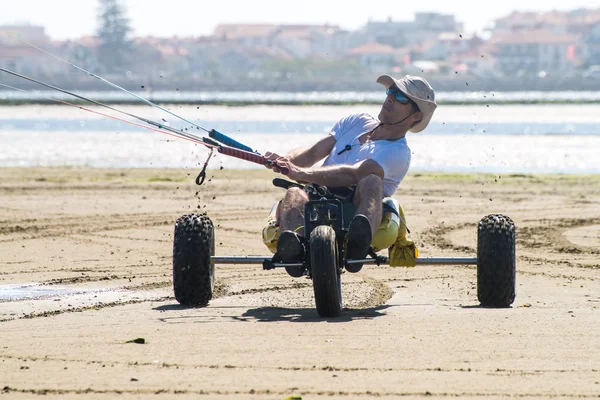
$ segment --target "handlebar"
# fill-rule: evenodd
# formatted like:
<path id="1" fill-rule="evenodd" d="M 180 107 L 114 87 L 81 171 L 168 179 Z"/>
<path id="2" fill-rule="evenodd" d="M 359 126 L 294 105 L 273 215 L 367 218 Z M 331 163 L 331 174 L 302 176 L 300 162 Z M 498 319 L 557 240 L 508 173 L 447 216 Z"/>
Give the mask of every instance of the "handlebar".
<path id="1" fill-rule="evenodd" d="M 289 169 L 286 167 L 279 167 L 276 162 L 272 162 L 271 160 L 267 160 L 264 156 L 235 148 L 224 146 L 220 146 L 216 149 L 218 149 L 219 153 L 234 157 L 259 164 L 264 165 L 270 163 L 279 168 L 282 174 L 286 175 L 289 173 Z"/>
<path id="2" fill-rule="evenodd" d="M 346 196 L 340 195 L 332 192 L 325 186 L 314 184 L 308 183 L 304 185 L 302 184 L 290 181 L 280 178 L 274 178 L 273 181 L 273 185 L 287 190 L 292 187 L 297 187 L 303 190 L 310 196 L 314 196 L 320 198 L 324 197 L 329 198 L 334 198 L 340 200 L 346 200 Z"/>

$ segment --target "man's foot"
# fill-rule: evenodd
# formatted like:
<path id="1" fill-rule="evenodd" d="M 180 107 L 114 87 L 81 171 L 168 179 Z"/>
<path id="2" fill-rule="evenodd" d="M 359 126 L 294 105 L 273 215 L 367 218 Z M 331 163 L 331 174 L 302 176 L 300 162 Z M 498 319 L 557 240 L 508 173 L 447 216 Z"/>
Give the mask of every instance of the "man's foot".
<path id="1" fill-rule="evenodd" d="M 291 276 L 296 278 L 301 277 L 305 275 L 305 270 L 306 270 L 304 266 L 300 267 L 292 266 L 286 266 L 285 269 L 287 273 Z M 284 262 L 282 260 L 277 253 L 275 253 L 272 258 L 271 262 L 274 263 L 280 263 Z"/>
<path id="2" fill-rule="evenodd" d="M 347 245 L 346 258 L 352 260 L 363 259 L 367 257 L 371 244 L 372 238 L 371 227 L 368 219 L 365 215 L 357 214 L 352 220 L 349 226 L 347 237 Z M 364 264 L 346 264 L 346 270 L 353 273 L 359 272 Z"/>
<path id="3" fill-rule="evenodd" d="M 289 230 L 281 232 L 277 242 L 277 254 L 281 259 L 283 263 L 295 263 L 301 261 L 304 255 L 304 247 L 300 238 L 295 232 Z"/>

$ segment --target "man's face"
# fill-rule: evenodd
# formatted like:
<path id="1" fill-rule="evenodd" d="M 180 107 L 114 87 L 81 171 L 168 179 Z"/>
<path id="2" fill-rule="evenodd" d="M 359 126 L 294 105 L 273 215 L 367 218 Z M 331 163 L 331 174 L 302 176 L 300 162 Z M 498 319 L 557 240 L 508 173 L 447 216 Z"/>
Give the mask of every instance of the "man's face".
<path id="1" fill-rule="evenodd" d="M 394 124 L 406 118 L 408 120 L 410 115 L 414 113 L 412 102 L 400 91 L 394 86 L 387 90 L 387 95 L 379 114 L 379 120 L 385 124 Z"/>

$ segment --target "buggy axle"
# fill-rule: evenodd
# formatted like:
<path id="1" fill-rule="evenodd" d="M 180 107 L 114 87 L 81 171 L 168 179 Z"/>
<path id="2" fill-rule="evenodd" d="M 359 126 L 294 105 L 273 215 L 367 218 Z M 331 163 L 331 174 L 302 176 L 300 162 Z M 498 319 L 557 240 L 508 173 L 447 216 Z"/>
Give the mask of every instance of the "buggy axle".
<path id="1" fill-rule="evenodd" d="M 429 257 L 425 258 L 415 258 L 416 265 L 477 265 L 477 258 L 456 258 L 434 257 Z M 215 264 L 258 264 L 271 263 L 272 258 L 267 256 L 247 257 L 221 257 L 211 256 L 211 262 Z M 373 258 L 369 258 L 357 260 L 351 260 L 345 261 L 349 264 L 353 264 L 360 263 L 364 264 L 373 263 L 378 263 L 386 265 L 390 262 L 387 257 L 380 257 L 377 259 Z M 299 267 L 303 266 L 303 263 L 272 263 L 272 267 Z"/>

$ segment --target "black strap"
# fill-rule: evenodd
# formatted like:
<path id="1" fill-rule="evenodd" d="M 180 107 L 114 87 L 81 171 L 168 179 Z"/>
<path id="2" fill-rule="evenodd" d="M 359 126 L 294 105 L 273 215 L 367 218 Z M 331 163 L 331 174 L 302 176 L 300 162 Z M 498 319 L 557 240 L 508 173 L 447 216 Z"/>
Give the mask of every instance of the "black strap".
<path id="1" fill-rule="evenodd" d="M 398 211 L 393 207 L 387 203 L 384 202 L 382 203 L 383 207 L 383 212 L 385 213 L 386 211 L 396 215 L 399 218 L 400 222 L 400 223 L 404 224 L 406 228 L 408 233 L 410 234 L 411 232 L 410 230 L 403 219 L 400 215 Z"/>
<path id="2" fill-rule="evenodd" d="M 384 212 L 386 212 L 384 211 L 390 212 L 400 217 L 398 210 L 395 209 L 395 208 L 388 204 L 384 202 L 382 203 Z"/>

